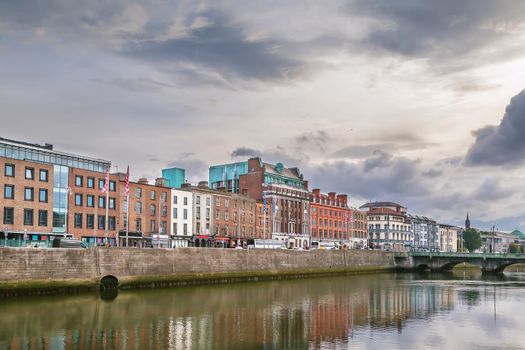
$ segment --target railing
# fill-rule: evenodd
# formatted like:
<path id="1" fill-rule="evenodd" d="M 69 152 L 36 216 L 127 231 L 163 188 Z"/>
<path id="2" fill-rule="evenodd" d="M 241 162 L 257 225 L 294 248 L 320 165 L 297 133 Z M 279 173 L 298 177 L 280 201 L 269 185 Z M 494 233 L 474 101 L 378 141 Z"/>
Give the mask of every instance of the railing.
<path id="1" fill-rule="evenodd" d="M 439 252 L 418 252 L 412 251 L 408 253 L 409 256 L 432 257 L 462 258 L 482 258 L 487 259 L 485 258 L 508 259 L 525 259 L 525 254 L 519 253 L 504 253 L 498 254 L 500 253 L 461 253 Z"/>

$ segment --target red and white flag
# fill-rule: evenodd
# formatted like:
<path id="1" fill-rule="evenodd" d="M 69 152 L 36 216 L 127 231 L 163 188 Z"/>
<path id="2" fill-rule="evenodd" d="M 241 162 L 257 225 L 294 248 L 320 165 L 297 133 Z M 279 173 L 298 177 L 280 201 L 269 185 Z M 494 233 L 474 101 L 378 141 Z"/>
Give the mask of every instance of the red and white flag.
<path id="1" fill-rule="evenodd" d="M 125 186 L 124 191 L 126 196 L 130 195 L 129 194 L 129 167 L 128 165 L 125 179 Z"/>
<path id="2" fill-rule="evenodd" d="M 107 193 L 109 191 L 109 187 L 110 171 L 110 166 L 107 166 L 106 171 L 106 173 L 104 185 L 102 189 L 101 190 L 102 193 Z"/>

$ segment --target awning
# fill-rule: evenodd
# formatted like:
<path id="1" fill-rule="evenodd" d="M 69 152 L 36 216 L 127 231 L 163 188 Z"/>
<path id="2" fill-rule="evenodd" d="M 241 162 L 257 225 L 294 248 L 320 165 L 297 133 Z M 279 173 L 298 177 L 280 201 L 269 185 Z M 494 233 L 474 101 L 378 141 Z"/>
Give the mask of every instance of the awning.
<path id="1" fill-rule="evenodd" d="M 212 239 L 212 237 L 210 236 L 201 235 L 198 235 L 194 238 L 197 239 Z"/>
<path id="2" fill-rule="evenodd" d="M 142 238 L 142 232 L 141 232 L 132 231 L 128 232 L 127 236 L 131 238 Z M 122 237 L 126 237 L 126 232 L 124 231 L 119 231 L 118 235 L 122 238 Z"/>
<path id="3" fill-rule="evenodd" d="M 231 240 L 230 239 L 229 237 L 215 237 L 214 240 L 227 241 Z"/>

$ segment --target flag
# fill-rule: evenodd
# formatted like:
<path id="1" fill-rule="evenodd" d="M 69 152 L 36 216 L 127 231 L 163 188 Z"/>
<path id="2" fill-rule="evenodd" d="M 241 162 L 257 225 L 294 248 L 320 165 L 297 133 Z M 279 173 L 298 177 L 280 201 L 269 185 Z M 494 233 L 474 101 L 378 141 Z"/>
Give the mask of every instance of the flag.
<path id="1" fill-rule="evenodd" d="M 129 194 L 129 167 L 128 165 L 125 179 L 125 186 L 124 191 L 126 196 L 130 195 Z"/>
<path id="2" fill-rule="evenodd" d="M 108 193 L 109 189 L 109 181 L 110 173 L 109 175 L 110 170 L 110 166 L 108 165 L 106 169 L 106 173 L 104 185 L 101 191 L 103 192 L 101 193 Z"/>

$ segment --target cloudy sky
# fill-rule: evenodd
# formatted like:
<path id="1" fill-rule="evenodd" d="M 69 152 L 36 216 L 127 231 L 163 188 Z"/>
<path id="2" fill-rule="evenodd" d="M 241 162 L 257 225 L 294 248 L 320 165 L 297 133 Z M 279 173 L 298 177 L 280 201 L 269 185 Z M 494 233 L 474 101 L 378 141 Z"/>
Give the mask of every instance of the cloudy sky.
<path id="1" fill-rule="evenodd" d="M 461 224 L 468 210 L 475 224 L 486 229 L 494 224 L 504 230 L 525 229 L 524 182 L 525 158 L 525 54 L 525 2 L 509 0 L 418 1 L 414 0 L 286 1 L 180 1 L 158 0 L 132 1 L 0 0 L 0 74 L 1 136 L 33 142 L 50 142 L 58 149 L 111 160 L 121 170 L 130 164 L 133 178 L 159 176 L 161 168 L 171 165 L 185 167 L 191 181 L 207 178 L 207 165 L 242 160 L 257 154 L 269 162 L 281 161 L 287 166 L 298 166 L 314 188 L 348 193 L 355 207 L 369 200 L 389 200 L 403 203 L 413 213 L 430 216 L 450 224 Z"/>

